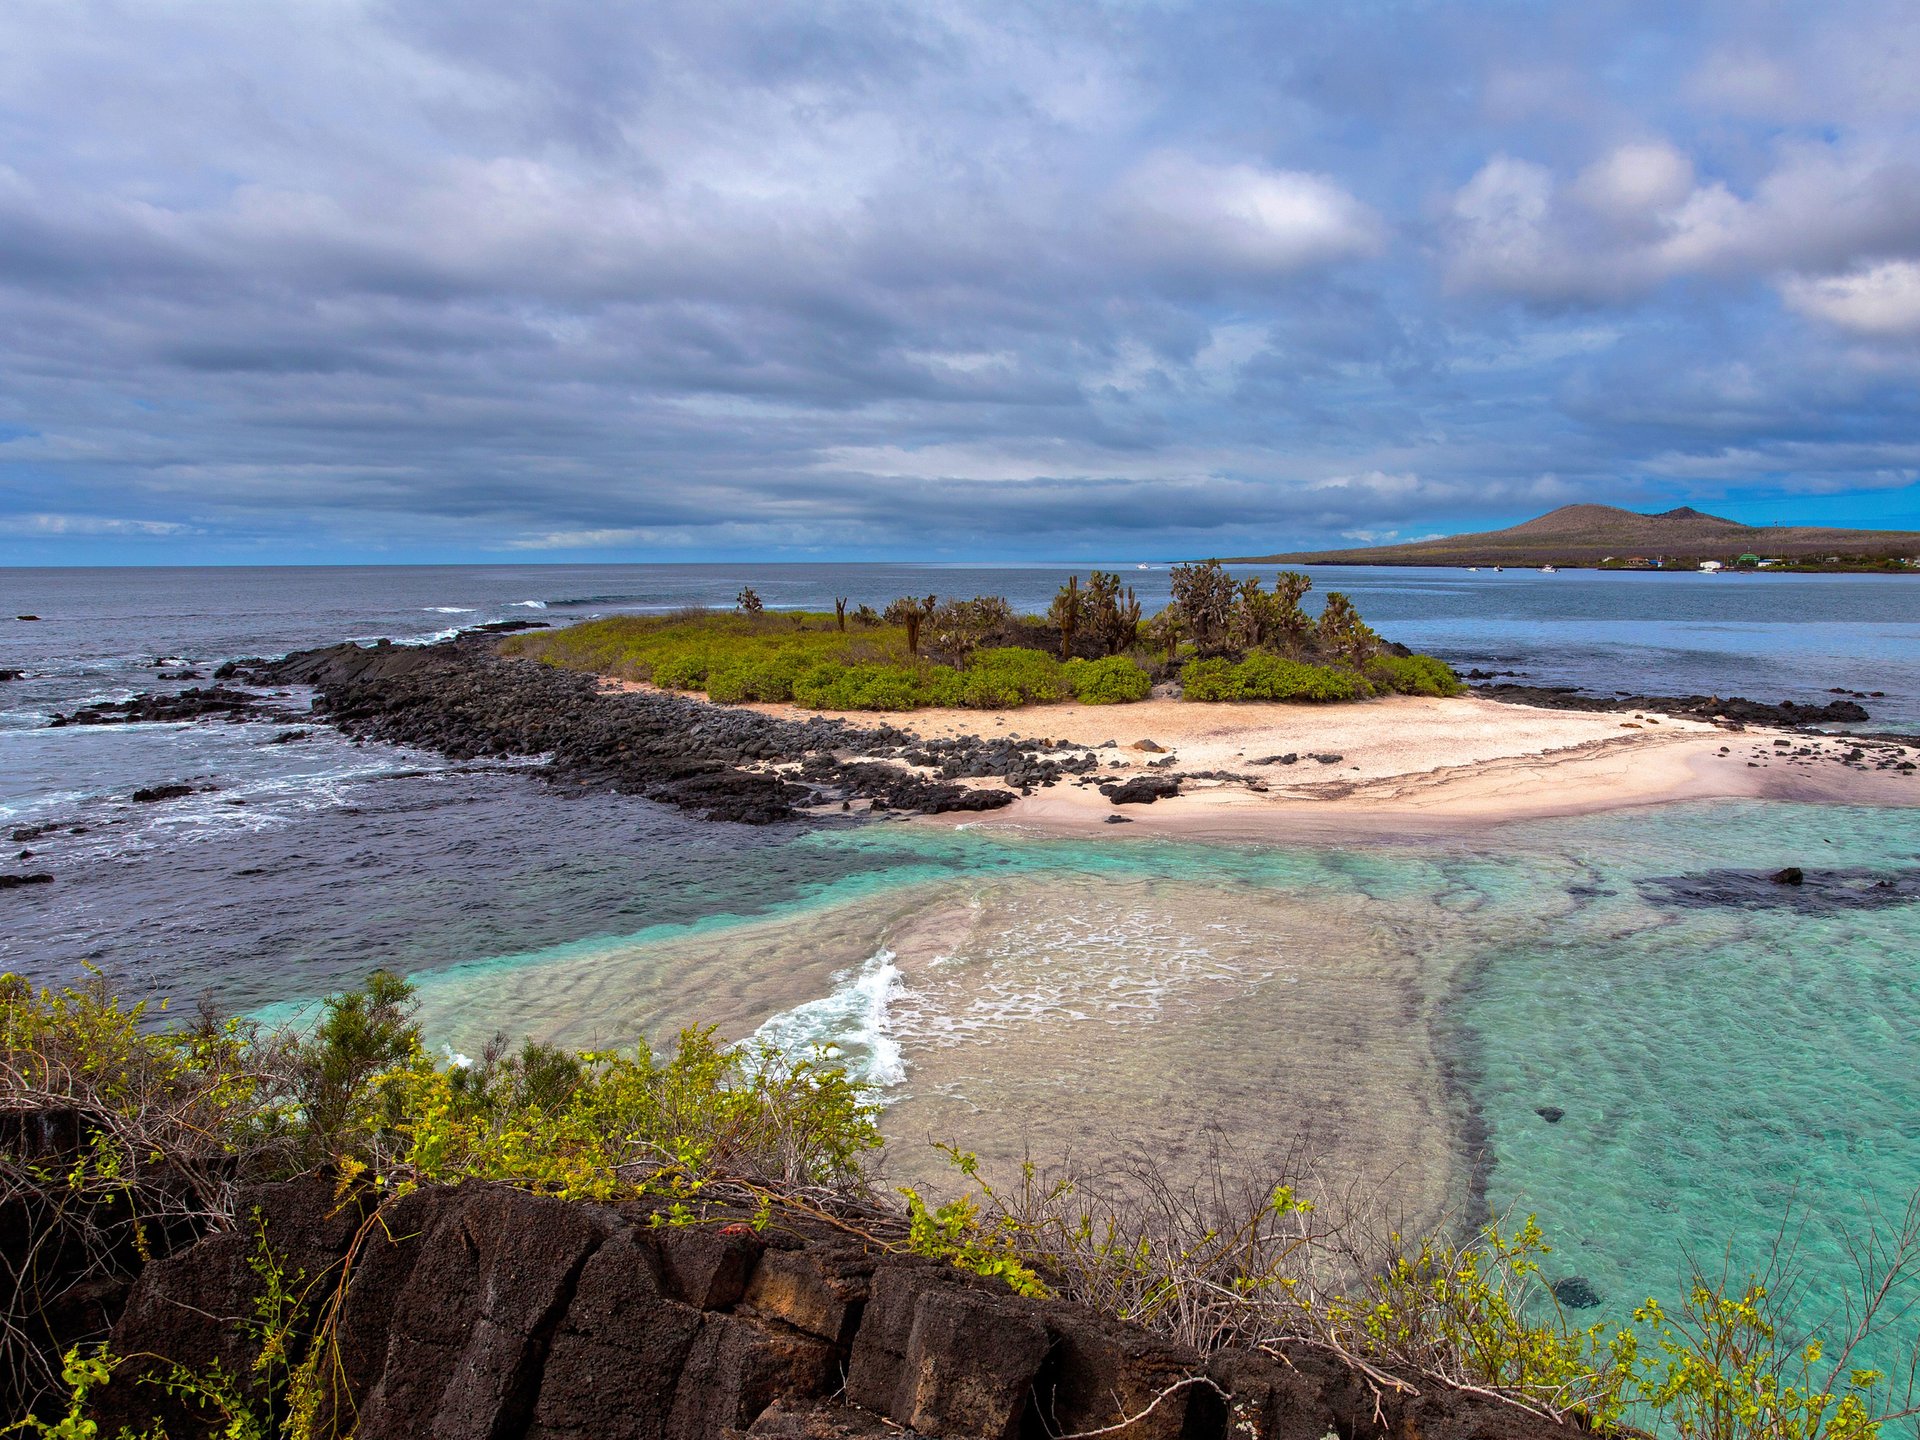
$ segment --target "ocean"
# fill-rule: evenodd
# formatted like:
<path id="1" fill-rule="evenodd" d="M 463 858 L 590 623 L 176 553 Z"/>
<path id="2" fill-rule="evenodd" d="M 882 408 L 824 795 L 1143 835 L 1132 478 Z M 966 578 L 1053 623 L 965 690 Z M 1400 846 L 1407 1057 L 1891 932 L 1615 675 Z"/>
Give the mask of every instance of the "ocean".
<path id="1" fill-rule="evenodd" d="M 789 1045 L 835 1043 L 885 1100 L 896 1170 L 911 1180 L 930 1171 L 929 1138 L 997 1158 L 1138 1151 L 1177 1160 L 1215 1143 L 1325 1156 L 1329 1180 L 1429 1223 L 1533 1212 L 1556 1245 L 1548 1277 L 1584 1279 L 1601 1302 L 1575 1319 L 1620 1320 L 1647 1294 L 1672 1298 L 1685 1264 L 1757 1258 L 1785 1222 L 1797 1226 L 1809 1319 L 1844 1295 L 1847 1235 L 1920 1190 L 1920 912 L 1901 889 L 1880 903 L 1832 904 L 1830 892 L 1744 885 L 1743 873 L 1790 864 L 1913 879 L 1920 871 L 1920 812 L 1741 802 L 1674 805 L 1422 839 L 1228 846 L 893 823 L 757 829 L 708 825 L 632 798 L 556 796 L 518 765 L 458 765 L 422 754 L 260 723 L 46 729 L 51 712 L 173 685 L 157 674 L 352 637 L 419 641 L 467 624 L 728 604 L 749 583 L 773 606 L 826 606 L 837 593 L 879 605 L 898 593 L 998 594 L 1039 609 L 1065 569 L 747 565 L 0 571 L 0 623 L 0 664 L 28 675 L 0 685 L 0 822 L 17 834 L 7 868 L 52 871 L 57 883 L 0 895 L 0 968 L 61 984 L 96 968 L 133 993 L 288 1017 L 380 964 L 412 976 L 432 1045 L 471 1050 L 497 1030 L 579 1044 L 659 1042 L 689 1022 Z M 1381 632 L 1455 663 L 1596 689 L 1823 701 L 1832 688 L 1869 693 L 1870 729 L 1920 729 L 1920 585 L 1905 577 L 1715 576 L 1318 570 L 1317 589 L 1344 589 Z M 1166 570 L 1118 565 L 1150 609 L 1166 595 Z M 134 789 L 175 781 L 203 787 L 175 802 L 133 803 Z"/>

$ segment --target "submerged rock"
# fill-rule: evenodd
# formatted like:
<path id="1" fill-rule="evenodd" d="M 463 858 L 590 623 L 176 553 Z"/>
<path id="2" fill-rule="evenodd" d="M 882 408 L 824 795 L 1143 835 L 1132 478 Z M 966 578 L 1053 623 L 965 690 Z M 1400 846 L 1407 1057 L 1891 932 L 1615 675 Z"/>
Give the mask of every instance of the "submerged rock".
<path id="1" fill-rule="evenodd" d="M 1553 1281 L 1550 1288 L 1555 1297 L 1561 1304 L 1573 1309 L 1592 1309 L 1602 1304 L 1602 1298 L 1587 1279 L 1576 1275 Z"/>
<path id="2" fill-rule="evenodd" d="M 1810 874 L 1795 866 L 1776 872 L 1722 869 L 1648 878 L 1635 883 L 1642 896 L 1652 903 L 1675 908 L 1719 907 L 1741 909 L 1790 908 L 1812 914 L 1884 909 L 1920 902 L 1920 865 L 1894 870 L 1853 867 L 1825 869 Z"/>
<path id="3" fill-rule="evenodd" d="M 261 705 L 260 696 L 216 685 L 205 689 L 192 688 L 170 695 L 142 694 L 125 701 L 95 703 L 66 714 L 56 714 L 49 723 L 51 728 L 79 725 L 97 725 L 186 721 L 214 717 L 245 718 Z"/>
<path id="4" fill-rule="evenodd" d="M 39 873 L 15 874 L 0 874 L 0 890 L 4 890 L 53 883 L 54 879 L 53 875 L 43 872 Z"/>
<path id="5" fill-rule="evenodd" d="M 1565 1112 L 1561 1107 L 1550 1105 L 1537 1107 L 1535 1113 L 1548 1124 L 1557 1124 L 1564 1118 Z"/>

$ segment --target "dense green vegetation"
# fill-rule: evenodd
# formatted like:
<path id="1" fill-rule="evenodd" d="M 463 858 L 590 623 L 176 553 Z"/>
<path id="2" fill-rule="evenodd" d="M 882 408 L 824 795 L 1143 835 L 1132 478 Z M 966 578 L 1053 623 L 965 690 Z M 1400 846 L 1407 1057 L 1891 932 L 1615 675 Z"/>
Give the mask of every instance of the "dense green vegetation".
<path id="1" fill-rule="evenodd" d="M 234 1182 L 316 1173 L 383 1206 L 420 1184 L 481 1178 L 568 1198 L 642 1202 L 662 1226 L 722 1218 L 765 1227 L 798 1210 L 890 1249 L 938 1257 L 1029 1294 L 1071 1299 L 1201 1348 L 1299 1340 L 1339 1355 L 1381 1384 L 1395 1375 L 1472 1388 L 1606 1432 L 1636 1423 L 1683 1440 L 1873 1440 L 1885 1421 L 1912 1412 L 1884 1376 L 1851 1363 L 1861 1343 L 1912 1309 L 1920 1220 L 1860 1246 L 1862 1290 L 1833 1346 L 1790 1332 L 1781 1315 L 1790 1274 L 1691 1276 L 1671 1308 L 1647 1300 L 1628 1328 L 1570 1326 L 1540 1274 L 1547 1245 L 1532 1221 L 1487 1225 L 1460 1241 L 1368 1230 L 1357 1215 L 1333 1215 L 1295 1179 L 1239 1180 L 1215 1163 L 1183 1176 L 1145 1165 L 1097 1184 L 1024 1167 L 1010 1189 L 996 1188 L 970 1154 L 948 1148 L 962 1193 L 938 1202 L 909 1189 L 893 1202 L 872 1190 L 868 1165 L 880 1143 L 874 1102 L 830 1059 L 721 1045 L 710 1030 L 684 1030 L 667 1053 L 572 1053 L 499 1039 L 475 1062 L 438 1064 L 422 1043 L 405 983 L 380 972 L 362 989 L 329 998 L 312 1030 L 271 1031 L 204 1013 L 182 1028 L 156 1029 L 145 1006 L 121 1004 L 103 985 L 38 991 L 17 977 L 0 977 L 0 1105 L 79 1112 L 79 1153 L 36 1164 L 0 1146 L 0 1202 L 27 1217 L 32 1253 L 10 1258 L 16 1284 L 0 1319 L 0 1366 L 41 1411 L 12 1429 L 77 1439 L 95 1434 L 84 1414 L 87 1391 L 107 1382 L 120 1361 L 97 1347 L 50 1355 L 33 1344 L 48 1266 L 92 1255 L 98 1274 L 127 1269 L 163 1229 L 247 1222 L 229 1212 Z M 289 1346 L 288 1328 L 313 1309 L 296 1303 L 263 1233 L 255 1266 L 264 1297 L 241 1331 L 261 1354 L 253 1379 L 175 1369 L 149 1381 L 225 1417 L 229 1436 L 310 1440 L 329 1336 Z"/>
<path id="2" fill-rule="evenodd" d="M 1176 567 L 1173 603 L 1149 620 L 1116 575 L 1095 571 L 1085 587 L 1073 576 L 1044 616 L 1017 617 L 1002 599 L 901 597 L 880 612 L 839 601 L 835 613 L 768 612 L 749 588 L 735 613 L 694 611 L 661 617 L 612 617 L 553 632 L 519 634 L 502 643 L 503 652 L 678 690 L 702 691 L 715 702 L 781 701 L 813 709 L 899 711 L 930 707 L 1001 709 L 1071 700 L 1095 705 L 1145 700 L 1156 679 L 1178 680 L 1184 698 L 1195 700 L 1350 701 L 1384 693 L 1452 695 L 1465 689 L 1445 665 L 1431 657 L 1395 654 L 1362 620 L 1346 596 L 1333 592 L 1316 618 L 1300 607 L 1312 584 L 1303 574 L 1283 572 L 1269 591 L 1257 580 L 1234 581 L 1219 565 Z"/>

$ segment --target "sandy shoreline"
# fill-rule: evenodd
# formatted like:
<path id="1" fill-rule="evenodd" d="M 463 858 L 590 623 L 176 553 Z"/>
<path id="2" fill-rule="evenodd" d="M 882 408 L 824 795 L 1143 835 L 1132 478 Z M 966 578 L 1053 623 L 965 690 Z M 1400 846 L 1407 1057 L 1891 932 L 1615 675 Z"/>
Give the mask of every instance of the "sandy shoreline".
<path id="1" fill-rule="evenodd" d="M 1453 698 L 1391 697 L 1347 705 L 1196 704 L 1160 699 L 1121 706 L 1049 705 L 1007 712 L 934 709 L 900 713 L 817 712 L 777 703 L 743 707 L 783 720 L 836 719 L 860 728 L 887 724 L 927 739 L 1018 737 L 1087 749 L 1101 762 L 1093 784 L 1065 782 L 1021 796 L 1013 805 L 982 817 L 940 817 L 928 823 L 1021 826 L 1065 833 L 1102 825 L 1118 813 L 1144 831 L 1224 839 L 1441 830 L 1688 800 L 1739 798 L 1872 805 L 1920 805 L 1920 778 L 1896 763 L 1920 761 L 1920 735 L 1899 756 L 1883 742 L 1851 766 L 1852 740 L 1757 727 L 1740 728 L 1661 714 L 1549 710 L 1465 696 Z M 1234 779 L 1188 779 L 1177 797 L 1116 808 L 1097 785 L 1143 775 L 1227 771 Z M 609 680 L 610 688 L 646 688 Z"/>
<path id="2" fill-rule="evenodd" d="M 1138 1153 L 1198 1166 L 1217 1142 L 1257 1170 L 1261 1152 L 1301 1146 L 1324 1184 L 1394 1206 L 1414 1230 L 1441 1227 L 1475 1205 L 1486 1140 L 1440 1020 L 1463 966 L 1500 932 L 1471 906 L 1456 913 L 1434 885 L 1376 888 L 1343 883 L 1344 868 L 1277 884 L 1163 862 L 1152 849 L 1138 866 L 1068 867 L 1055 876 L 981 870 L 725 926 L 572 947 L 537 966 L 476 967 L 424 987 L 432 1031 L 470 1048 L 486 1019 L 561 1044 L 609 1043 L 703 1020 L 735 1040 L 777 1017 L 799 1037 L 849 1031 L 896 1050 L 883 1125 L 894 1179 L 946 1189 L 953 1181 L 927 1140 L 958 1142 L 1004 1180 L 1028 1153 L 1104 1168 Z M 1716 796 L 1920 805 L 1920 778 L 1892 768 L 1920 751 L 1869 744 L 1850 766 L 1851 741 L 1662 716 L 1542 710 L 1475 698 L 1397 698 L 1332 707 L 1151 701 L 1129 706 L 827 715 L 859 728 L 893 727 L 926 739 L 1021 737 L 1063 758 L 1093 755 L 1098 769 L 1038 787 L 997 812 L 915 817 L 913 826 L 1003 829 L 1009 842 L 1055 834 L 1238 841 L 1341 852 L 1349 841 L 1440 835 L 1521 819 Z M 1097 787 L 1111 780 L 1192 773 L 1176 798 L 1116 807 Z M 1541 894 L 1528 922 L 1550 923 L 1565 894 Z M 818 712 L 754 704 L 761 715 L 806 722 Z"/>

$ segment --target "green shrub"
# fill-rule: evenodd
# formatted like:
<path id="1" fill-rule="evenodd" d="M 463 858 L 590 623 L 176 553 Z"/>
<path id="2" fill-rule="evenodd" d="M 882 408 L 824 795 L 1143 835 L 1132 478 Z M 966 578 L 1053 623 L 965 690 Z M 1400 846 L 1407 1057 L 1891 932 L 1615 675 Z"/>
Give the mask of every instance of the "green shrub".
<path id="1" fill-rule="evenodd" d="M 1466 687 L 1448 665 L 1432 656 L 1417 654 L 1404 657 L 1383 654 L 1375 657 L 1367 667 L 1368 676 L 1381 688 L 1400 694 L 1447 697 L 1465 693 Z"/>
<path id="2" fill-rule="evenodd" d="M 730 698 L 787 699 L 793 677 L 820 663 L 898 663 L 909 659 L 901 627 L 873 626 L 855 637 L 841 631 L 834 615 L 805 612 L 724 613 L 695 611 L 663 616 L 616 616 L 551 631 L 516 634 L 501 643 L 501 653 L 532 658 L 557 666 L 650 681 L 669 689 L 703 689 L 710 675 L 722 675 L 721 686 Z"/>
<path id="3" fill-rule="evenodd" d="M 1222 658 L 1190 660 L 1181 669 L 1182 699 L 1190 701 L 1215 702 L 1247 698 L 1240 691 L 1237 666 L 1232 661 Z"/>
<path id="4" fill-rule="evenodd" d="M 794 685 L 799 676 L 814 667 L 806 655 L 797 651 L 785 651 L 763 660 L 729 663 L 710 672 L 706 678 L 705 687 L 708 698 L 721 703 L 791 701 L 794 697 Z"/>
<path id="5" fill-rule="evenodd" d="M 737 703 L 755 698 L 752 694 L 748 676 L 748 667 L 736 665 L 712 671 L 705 679 L 705 693 L 710 700 L 721 703 Z"/>
<path id="6" fill-rule="evenodd" d="M 667 657 L 650 666 L 650 677 L 653 683 L 666 689 L 696 689 L 702 686 L 708 675 L 708 656 L 703 652 L 692 652 Z"/>
<path id="7" fill-rule="evenodd" d="M 1020 647 L 1001 647 L 977 651 L 968 667 L 960 673 L 959 704 L 972 708 L 1014 708 L 1027 703 L 1044 703 L 1059 700 L 1067 693 L 1060 663 L 1044 652 Z"/>
<path id="8" fill-rule="evenodd" d="M 1238 663 L 1219 658 L 1189 661 L 1181 670 L 1182 698 L 1193 701 L 1229 701 L 1258 700 L 1324 703 L 1362 699 L 1373 692 L 1365 680 L 1351 671 L 1296 661 L 1264 651 L 1255 651 Z"/>
<path id="9" fill-rule="evenodd" d="M 1097 660 L 1072 659 L 1061 666 L 1062 676 L 1074 699 L 1085 704 L 1110 704 L 1135 702 L 1146 699 L 1151 690 L 1151 678 L 1133 661 L 1121 655 Z"/>
<path id="10" fill-rule="evenodd" d="M 797 677 L 793 685 L 793 701 L 806 708 L 836 710 L 910 710 L 924 703 L 917 670 L 903 665 L 869 664 L 843 665 L 828 663 L 814 666 Z"/>

